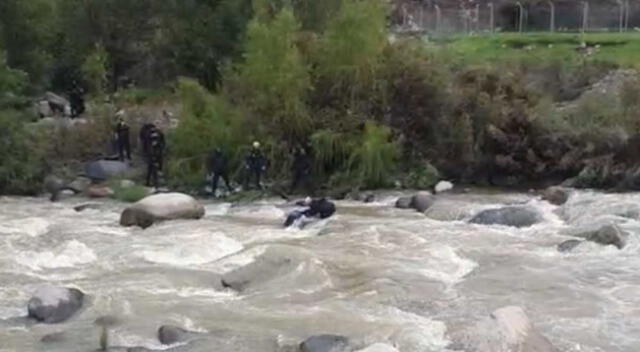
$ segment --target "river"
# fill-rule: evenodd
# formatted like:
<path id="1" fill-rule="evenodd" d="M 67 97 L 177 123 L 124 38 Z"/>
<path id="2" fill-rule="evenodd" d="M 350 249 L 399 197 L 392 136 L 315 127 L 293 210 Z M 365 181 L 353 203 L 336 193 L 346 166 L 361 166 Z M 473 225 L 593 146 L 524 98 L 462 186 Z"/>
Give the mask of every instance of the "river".
<path id="1" fill-rule="evenodd" d="M 94 351 L 98 346 L 99 329 L 92 323 L 100 316 L 113 315 L 120 321 L 110 334 L 110 345 L 163 349 L 156 336 L 159 325 L 170 324 L 213 335 L 215 345 L 189 347 L 185 350 L 226 352 L 275 351 L 321 332 L 348 336 L 357 347 L 385 341 L 403 352 L 447 351 L 452 336 L 501 307 L 515 305 L 523 307 L 534 324 L 562 352 L 640 352 L 640 194 L 609 194 L 587 191 L 575 192 L 564 206 L 556 207 L 530 194 L 477 192 L 443 195 L 427 215 L 393 208 L 396 194 L 381 195 L 375 203 L 339 202 L 337 215 L 301 230 L 280 228 L 287 208 L 277 199 L 242 205 L 206 202 L 206 216 L 203 220 L 166 222 L 146 229 L 120 227 L 117 220 L 125 204 L 112 201 L 99 202 L 101 208 L 75 212 L 73 207 L 87 201 L 73 198 L 55 204 L 40 198 L 0 198 L 0 320 L 26 315 L 26 302 L 42 283 L 79 288 L 89 296 L 86 307 L 66 322 L 53 325 L 0 323 L 0 351 Z M 293 256 L 299 260 L 293 270 L 282 272 L 239 294 L 220 286 L 220 276 L 261 256 Z M 542 222 L 526 229 L 468 224 L 468 220 L 478 211 L 506 204 L 525 204 L 535 208 L 545 217 Z M 588 243 L 567 254 L 557 252 L 556 245 L 569 238 L 568 233 L 615 222 L 632 234 L 625 249 Z M 64 339 L 48 345 L 40 341 L 43 336 L 64 331 Z"/>

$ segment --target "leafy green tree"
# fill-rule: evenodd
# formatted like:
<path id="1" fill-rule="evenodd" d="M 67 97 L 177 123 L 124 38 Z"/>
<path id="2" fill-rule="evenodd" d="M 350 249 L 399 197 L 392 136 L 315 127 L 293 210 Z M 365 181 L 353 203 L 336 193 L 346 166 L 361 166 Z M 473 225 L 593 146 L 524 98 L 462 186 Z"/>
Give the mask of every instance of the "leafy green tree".
<path id="1" fill-rule="evenodd" d="M 296 36 L 299 30 L 299 26 L 291 9 L 286 8 L 276 15 L 273 20 L 265 22 L 254 19 L 249 25 L 245 56 L 245 61 L 239 66 L 237 78 L 244 94 L 245 99 L 253 112 L 268 129 L 274 135 L 288 141 L 292 141 L 306 134 L 310 125 L 310 121 L 305 102 L 310 88 L 310 80 L 307 66 L 303 61 L 296 45 Z"/>
<path id="2" fill-rule="evenodd" d="M 21 99 L 26 87 L 27 75 L 21 71 L 12 69 L 7 65 L 6 60 L 2 51 L 0 51 L 0 110 L 7 108 L 17 107 L 23 99 Z"/>
<path id="3" fill-rule="evenodd" d="M 221 148 L 235 161 L 239 156 L 231 153 L 239 153 L 242 145 L 248 143 L 247 123 L 242 113 L 230 105 L 224 97 L 211 94 L 203 87 L 192 79 L 180 79 L 178 89 L 182 105 L 181 119 L 178 128 L 170 134 L 171 156 L 169 169 L 172 180 L 175 184 L 196 187 L 204 180 L 206 159 L 214 148 Z"/>
<path id="4" fill-rule="evenodd" d="M 102 95 L 107 85 L 108 66 L 109 64 L 108 59 L 108 55 L 104 48 L 101 44 L 97 44 L 93 53 L 87 57 L 82 67 L 83 77 L 88 84 L 90 93 L 91 93 L 97 96 Z"/>
<path id="5" fill-rule="evenodd" d="M 352 0 L 343 0 L 341 9 L 334 18 L 329 21 L 326 31 L 322 39 L 322 44 L 317 57 L 317 74 L 330 80 L 336 85 L 345 87 L 352 92 L 372 85 L 375 78 L 375 74 L 380 66 L 384 49 L 387 44 L 386 17 L 387 9 L 384 2 L 377 0 L 370 1 Z"/>
<path id="6" fill-rule="evenodd" d="M 391 131 L 388 127 L 379 125 L 372 122 L 367 121 L 361 142 L 352 152 L 349 163 L 351 171 L 362 186 L 369 187 L 378 187 L 387 185 L 394 170 L 398 155 L 398 147 L 391 140 Z"/>

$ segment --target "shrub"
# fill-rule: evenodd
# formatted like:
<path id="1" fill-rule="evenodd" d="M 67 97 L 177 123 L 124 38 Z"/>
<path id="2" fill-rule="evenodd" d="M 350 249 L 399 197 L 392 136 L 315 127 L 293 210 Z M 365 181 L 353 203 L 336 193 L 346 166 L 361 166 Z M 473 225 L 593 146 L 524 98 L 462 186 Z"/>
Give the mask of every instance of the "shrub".
<path id="1" fill-rule="evenodd" d="M 427 162 L 419 166 L 416 166 L 411 169 L 406 176 L 403 184 L 405 188 L 416 189 L 429 189 L 436 185 L 439 180 L 441 179 L 439 171 L 431 164 Z"/>
<path id="2" fill-rule="evenodd" d="M 108 55 L 102 44 L 97 44 L 94 50 L 85 60 L 81 68 L 82 73 L 89 86 L 89 90 L 93 95 L 98 96 L 102 95 L 108 82 L 107 78 L 108 66 Z"/>
<path id="3" fill-rule="evenodd" d="M 373 188 L 388 185 L 390 177 L 395 170 L 396 159 L 398 155 L 398 149 L 394 142 L 390 142 L 391 134 L 391 130 L 387 127 L 378 125 L 372 122 L 367 122 L 361 142 L 353 151 L 350 157 L 349 164 L 350 171 L 358 182 L 365 187 Z"/>
<path id="4" fill-rule="evenodd" d="M 31 135 L 25 125 L 24 118 L 20 113 L 13 111 L 0 111 L 0 151 L 0 190 L 0 194 L 31 195 L 37 194 L 41 188 L 41 184 L 44 174 L 44 163 L 38 149 L 31 144 L 35 136 Z"/>
<path id="5" fill-rule="evenodd" d="M 182 109 L 179 126 L 169 135 L 171 150 L 168 167 L 170 182 L 174 185 L 185 185 L 191 187 L 199 187 L 204 181 L 206 161 L 212 150 L 217 147 L 228 153 L 232 167 L 239 160 L 242 146 L 248 144 L 250 140 L 246 121 L 242 113 L 230 105 L 224 97 L 210 94 L 206 89 L 191 79 L 180 79 L 178 89 L 182 104 Z"/>
<path id="6" fill-rule="evenodd" d="M 121 187 L 119 185 L 113 188 L 114 192 L 113 198 L 125 202 L 133 203 L 138 201 L 144 198 L 149 195 L 148 189 L 142 186 L 136 185 L 129 187 Z"/>

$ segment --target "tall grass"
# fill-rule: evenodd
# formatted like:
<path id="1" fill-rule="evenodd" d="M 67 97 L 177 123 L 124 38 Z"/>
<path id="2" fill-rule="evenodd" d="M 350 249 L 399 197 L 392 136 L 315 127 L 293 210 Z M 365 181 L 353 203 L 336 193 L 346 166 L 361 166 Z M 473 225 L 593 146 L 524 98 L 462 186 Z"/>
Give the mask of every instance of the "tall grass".
<path id="1" fill-rule="evenodd" d="M 366 187 L 379 187 L 388 185 L 392 174 L 395 170 L 396 162 L 398 154 L 398 148 L 396 144 L 391 141 L 391 131 L 388 127 L 379 125 L 372 122 L 367 122 L 365 128 L 360 144 L 353 151 L 350 157 L 349 163 L 351 172 L 360 183 Z"/>

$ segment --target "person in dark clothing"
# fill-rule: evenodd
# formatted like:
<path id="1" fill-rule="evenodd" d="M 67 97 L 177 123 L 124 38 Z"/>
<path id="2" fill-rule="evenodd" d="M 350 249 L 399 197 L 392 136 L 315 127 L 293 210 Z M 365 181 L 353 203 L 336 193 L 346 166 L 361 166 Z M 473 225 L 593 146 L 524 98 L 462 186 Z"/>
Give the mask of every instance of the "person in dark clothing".
<path id="1" fill-rule="evenodd" d="M 220 177 L 224 181 L 230 193 L 234 191 L 230 184 L 228 176 L 228 160 L 226 156 L 220 148 L 216 148 L 212 154 L 209 161 L 209 170 L 212 175 L 212 191 L 215 196 L 218 185 Z"/>
<path id="2" fill-rule="evenodd" d="M 73 81 L 71 89 L 69 92 L 69 103 L 71 111 L 71 118 L 75 118 L 81 115 L 85 111 L 84 94 L 84 89 L 79 85 L 77 81 Z"/>
<path id="3" fill-rule="evenodd" d="M 262 189 L 261 182 L 261 178 L 263 173 L 266 169 L 266 165 L 267 161 L 260 149 L 260 142 L 254 142 L 251 150 L 245 158 L 245 171 L 244 188 L 248 190 L 248 185 L 252 177 L 255 177 L 256 186 L 258 190 Z"/>
<path id="4" fill-rule="evenodd" d="M 310 181 L 312 166 L 312 161 L 307 151 L 303 148 L 298 148 L 295 152 L 294 156 L 294 160 L 292 166 L 293 179 L 289 194 L 290 193 L 293 193 L 296 189 L 297 186 L 302 185 L 305 191 L 309 191 L 310 185 Z"/>
<path id="5" fill-rule="evenodd" d="M 142 148 L 142 153 L 145 158 L 149 158 L 148 157 L 150 153 L 149 146 L 150 146 L 149 142 L 149 138 L 151 131 L 155 128 L 156 128 L 154 124 L 150 123 L 146 123 L 140 128 L 139 135 L 140 144 Z"/>
<path id="6" fill-rule="evenodd" d="M 303 217 L 309 218 L 313 218 L 324 219 L 331 217 L 335 212 L 336 208 L 334 203 L 329 201 L 325 198 L 321 198 L 312 200 L 309 197 L 305 200 L 296 204 L 307 208 L 303 210 L 296 210 L 290 213 L 285 221 L 284 226 L 288 227 L 292 225 L 299 219 Z"/>
<path id="7" fill-rule="evenodd" d="M 163 164 L 163 157 L 165 144 L 164 140 L 164 136 L 160 130 L 154 126 L 149 132 L 148 141 L 148 149 L 149 153 L 147 159 L 147 171 L 146 184 L 148 187 L 152 186 L 152 180 L 153 182 L 153 187 L 157 188 L 159 184 L 158 179 L 158 173 L 162 170 Z"/>
<path id="8" fill-rule="evenodd" d="M 117 113 L 118 121 L 115 128 L 115 133 L 119 158 L 120 161 L 124 161 L 126 156 L 126 159 L 131 160 L 130 132 L 130 128 L 128 124 L 124 120 L 122 111 Z"/>

